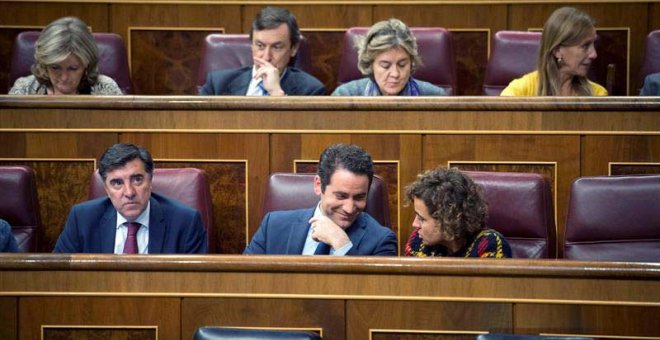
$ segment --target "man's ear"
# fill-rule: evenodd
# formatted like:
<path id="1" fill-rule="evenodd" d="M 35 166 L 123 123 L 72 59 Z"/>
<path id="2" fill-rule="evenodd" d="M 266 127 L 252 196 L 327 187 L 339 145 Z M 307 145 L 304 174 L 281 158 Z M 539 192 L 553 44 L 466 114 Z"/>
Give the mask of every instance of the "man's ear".
<path id="1" fill-rule="evenodd" d="M 298 43 L 292 46 L 291 51 L 291 57 L 295 57 L 298 51 L 300 46 L 300 42 L 298 42 Z"/>
<path id="2" fill-rule="evenodd" d="M 319 176 L 317 175 L 315 175 L 314 180 L 314 191 L 317 196 L 320 196 L 322 193 L 321 181 Z"/>

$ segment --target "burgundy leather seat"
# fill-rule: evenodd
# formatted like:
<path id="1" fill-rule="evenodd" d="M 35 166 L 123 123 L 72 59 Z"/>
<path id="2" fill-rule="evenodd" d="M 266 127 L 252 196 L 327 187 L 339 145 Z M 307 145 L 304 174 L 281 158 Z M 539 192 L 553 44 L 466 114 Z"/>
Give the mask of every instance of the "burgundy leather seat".
<path id="1" fill-rule="evenodd" d="M 451 33 L 447 30 L 443 28 L 411 27 L 410 29 L 417 41 L 419 54 L 422 60 L 423 66 L 416 71 L 412 76 L 418 79 L 429 82 L 444 89 L 449 95 L 455 94 L 457 87 L 457 83 L 456 66 Z M 337 86 L 363 77 L 357 66 L 358 62 L 358 53 L 354 46 L 355 38 L 360 35 L 366 35 L 370 27 L 352 27 L 345 32 L 342 53 L 337 81 Z"/>
<path id="2" fill-rule="evenodd" d="M 39 206 L 34 173 L 30 167 L 24 166 L 2 166 L 0 169 L 0 193 L 2 193 L 2 200 L 0 204 L 0 218 L 5 219 L 12 227 L 12 233 L 17 242 L 19 250 L 23 252 L 37 252 L 39 248 L 39 236 L 41 225 L 39 210 Z"/>
<path id="3" fill-rule="evenodd" d="M 290 210 L 306 208 L 313 208 L 320 198 L 314 193 L 313 185 L 315 174 L 283 173 L 273 173 L 269 179 L 264 205 L 264 215 L 268 212 L 282 210 Z M 365 211 L 375 219 L 383 226 L 391 227 L 387 190 L 384 182 L 379 176 L 374 176 L 372 182 L 367 199 L 367 205 Z"/>
<path id="4" fill-rule="evenodd" d="M 152 191 L 177 200 L 199 211 L 208 236 L 208 245 L 209 253 L 214 253 L 218 251 L 216 244 L 213 221 L 212 200 L 206 174 L 203 170 L 194 168 L 156 168 L 154 171 L 152 185 Z M 89 191 L 89 199 L 106 196 L 102 178 L 96 170 L 92 176 Z"/>
<path id="5" fill-rule="evenodd" d="M 499 31 L 494 36 L 490 56 L 487 64 L 483 87 L 483 94 L 489 96 L 499 96 L 503 89 L 513 80 L 535 70 L 537 66 L 537 58 L 541 37 L 541 32 L 509 31 Z"/>
<path id="6" fill-rule="evenodd" d="M 603 176 L 578 178 L 572 185 L 569 200 L 565 234 L 565 257 L 569 259 L 588 260 L 646 262 L 660 262 L 660 175 L 641 175 L 637 176 Z"/>
<path id="7" fill-rule="evenodd" d="M 216 70 L 240 68 L 254 64 L 252 60 L 251 42 L 248 34 L 209 34 L 205 39 L 203 51 L 198 72 L 197 85 L 202 87 L 206 81 L 208 73 Z M 311 58 L 306 40 L 302 37 L 296 57 L 291 60 L 289 65 L 310 73 L 312 65 Z"/>
<path id="8" fill-rule="evenodd" d="M 649 33 L 646 38 L 645 50 L 643 62 L 642 66 L 640 70 L 639 77 L 638 87 L 641 88 L 646 77 L 651 74 L 660 72 L 660 30 L 656 30 Z"/>
<path id="9" fill-rule="evenodd" d="M 124 94 L 130 94 L 132 89 L 126 50 L 121 36 L 113 33 L 93 33 L 98 49 L 98 68 L 100 73 L 108 76 L 114 79 Z M 35 48 L 34 46 L 40 34 L 38 31 L 26 31 L 18 34 L 15 41 L 11 62 L 10 73 L 10 87 L 20 77 L 31 75 L 31 66 L 35 63 L 34 54 Z"/>
<path id="10" fill-rule="evenodd" d="M 556 231 L 553 204 L 549 181 L 542 175 L 534 173 L 519 173 L 497 172 L 465 171 L 463 172 L 483 188 L 485 198 L 488 203 L 488 215 L 487 226 L 496 230 L 503 234 L 509 243 L 515 258 L 556 258 Z"/>

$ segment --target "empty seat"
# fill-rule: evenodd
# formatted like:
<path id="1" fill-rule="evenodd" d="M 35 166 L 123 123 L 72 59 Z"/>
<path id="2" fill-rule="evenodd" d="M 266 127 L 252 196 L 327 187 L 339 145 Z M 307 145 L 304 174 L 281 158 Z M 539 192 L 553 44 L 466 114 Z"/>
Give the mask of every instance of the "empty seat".
<path id="1" fill-rule="evenodd" d="M 98 49 L 98 66 L 99 72 L 114 79 L 123 93 L 127 94 L 131 93 L 132 88 L 126 50 L 121 36 L 113 33 L 93 33 Z M 11 62 L 10 73 L 10 87 L 20 77 L 31 75 L 31 67 L 34 63 L 35 44 L 40 34 L 38 31 L 25 31 L 18 34 L 15 41 Z"/>
<path id="2" fill-rule="evenodd" d="M 207 74 L 215 70 L 232 69 L 253 65 L 251 42 L 248 34 L 210 34 L 205 38 L 204 47 L 198 71 L 197 85 L 202 86 L 206 82 Z M 306 41 L 303 36 L 300 42 L 300 46 L 295 58 L 291 58 L 290 65 L 309 73 L 312 65 L 311 60 Z"/>
<path id="3" fill-rule="evenodd" d="M 651 74 L 660 72 L 660 30 L 656 30 L 649 33 L 646 38 L 644 55 L 639 75 L 639 87 L 640 89 L 646 76 Z"/>
<path id="4" fill-rule="evenodd" d="M 541 37 L 541 32 L 509 31 L 499 31 L 494 36 L 492 43 L 492 47 L 486 69 L 483 87 L 483 94 L 490 96 L 499 96 L 503 89 L 513 80 L 533 71 L 537 68 L 537 58 Z"/>
<path id="5" fill-rule="evenodd" d="M 422 60 L 423 66 L 418 69 L 413 75 L 414 78 L 429 82 L 444 89 L 449 96 L 456 93 L 457 85 L 456 66 L 451 33 L 447 30 L 443 28 L 411 27 L 410 29 L 417 41 L 418 48 L 418 52 Z M 364 77 L 358 69 L 358 53 L 354 46 L 354 42 L 357 36 L 366 35 L 370 27 L 352 27 L 345 32 L 340 64 L 337 81 L 337 85 L 341 85 L 348 82 Z"/>
<path id="6" fill-rule="evenodd" d="M 488 204 L 488 215 L 487 226 L 500 232 L 507 240 L 512 249 L 514 258 L 556 258 L 556 231 L 552 198 L 549 181 L 542 175 L 534 173 L 518 173 L 498 172 L 464 171 L 476 183 L 483 188 L 485 198 Z"/>
<path id="7" fill-rule="evenodd" d="M 194 168 L 156 168 L 154 171 L 152 185 L 152 191 L 177 200 L 199 211 L 208 236 L 208 249 L 209 253 L 217 252 L 213 221 L 212 200 L 206 174 L 203 170 Z M 93 175 L 89 190 L 89 199 L 106 196 L 102 179 L 97 170 Z"/>
<path id="8" fill-rule="evenodd" d="M 638 176 L 600 176 L 579 178 L 573 182 L 570 193 L 565 231 L 565 257 L 569 259 L 588 260 L 646 262 L 660 262 L 660 175 Z"/>
<path id="9" fill-rule="evenodd" d="M 281 173 L 274 173 L 269 178 L 264 205 L 264 215 L 268 212 L 282 210 L 290 210 L 306 208 L 312 208 L 321 199 L 314 193 L 314 180 L 315 174 Z M 365 211 L 375 219 L 382 225 L 391 228 L 387 189 L 382 179 L 374 175 L 367 199 L 367 205 Z"/>
<path id="10" fill-rule="evenodd" d="M 3 197 L 0 203 L 0 217 L 8 222 L 12 227 L 12 233 L 16 241 L 21 252 L 35 252 L 39 250 L 39 245 L 38 243 L 41 223 L 40 219 L 38 198 L 34 173 L 30 167 L 24 166 L 0 166 L 0 191 Z"/>
<path id="11" fill-rule="evenodd" d="M 311 340 L 322 339 L 316 332 L 281 330 L 259 329 L 238 328 L 216 327 L 200 327 L 195 333 L 194 340 L 220 340 L 224 339 L 239 340 L 281 339 L 288 340 Z"/>

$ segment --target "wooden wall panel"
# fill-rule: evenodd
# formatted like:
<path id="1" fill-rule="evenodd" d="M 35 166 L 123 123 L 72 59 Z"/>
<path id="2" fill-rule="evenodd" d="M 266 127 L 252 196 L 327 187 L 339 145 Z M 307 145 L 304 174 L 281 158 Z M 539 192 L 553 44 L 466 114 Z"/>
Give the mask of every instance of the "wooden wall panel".
<path id="1" fill-rule="evenodd" d="M 247 244 L 247 235 L 251 236 L 256 230 L 261 220 L 261 213 L 269 165 L 268 157 L 269 153 L 268 136 L 264 134 L 135 134 L 122 134 L 122 142 L 129 142 L 141 145 L 149 150 L 155 159 L 164 160 L 168 159 L 181 160 L 188 160 L 193 163 L 197 160 L 214 160 L 247 161 L 247 186 L 248 190 L 247 223 L 249 234 L 245 229 L 245 224 L 240 221 L 225 221 L 222 217 L 231 216 L 244 213 L 233 211 L 223 211 L 220 220 L 215 221 L 216 228 L 222 229 L 221 234 L 216 235 L 220 238 L 221 253 L 236 254 L 241 253 Z M 233 204 L 222 203 L 225 209 L 244 209 Z M 213 193 L 215 201 L 225 194 Z M 231 202 L 238 204 L 236 199 L 232 198 Z"/>
<path id="2" fill-rule="evenodd" d="M 495 333 L 511 333 L 512 327 L 512 304 L 500 303 L 472 303 L 450 302 L 406 301 L 363 301 L 347 301 L 347 340 L 369 339 L 394 339 L 398 339 L 397 334 L 415 333 L 419 336 L 423 335 L 423 339 L 447 339 L 448 335 L 475 338 L 475 334 L 490 332 Z"/>
<path id="3" fill-rule="evenodd" d="M 377 135 L 325 134 L 317 135 L 305 134 L 301 135 L 287 134 L 274 134 L 271 138 L 271 149 L 278 152 L 271 162 L 271 172 L 292 172 L 294 160 L 308 160 L 316 163 L 322 151 L 330 145 L 336 143 L 353 143 L 359 145 L 372 155 L 373 160 L 378 163 L 376 168 L 382 168 L 383 172 L 378 174 L 386 180 L 390 200 L 390 212 L 393 228 L 397 234 L 399 241 L 400 252 L 402 252 L 406 241 L 412 230 L 411 224 L 414 215 L 411 208 L 402 208 L 404 186 L 412 181 L 421 170 L 421 137 L 417 135 L 404 135 L 400 136 L 384 135 Z M 393 173 L 394 167 L 398 168 L 398 173 Z M 396 178 L 396 183 L 389 183 Z"/>
<path id="4" fill-rule="evenodd" d="M 148 95 L 198 95 L 198 72 L 205 44 L 206 35 L 219 32 L 216 30 L 191 30 L 145 29 L 135 28 L 130 30 L 129 52 L 132 74 L 133 92 Z"/>
<path id="5" fill-rule="evenodd" d="M 439 166 L 447 166 L 448 162 L 457 163 L 474 161 L 478 165 L 481 161 L 485 165 L 491 163 L 506 162 L 533 164 L 537 162 L 556 162 L 557 179 L 556 184 L 557 235 L 559 253 L 563 254 L 563 234 L 570 184 L 572 180 L 580 175 L 580 141 L 578 136 L 571 136 L 495 135 L 483 136 L 469 135 L 426 135 L 423 144 L 424 155 L 423 168 L 428 169 Z"/>
<path id="6" fill-rule="evenodd" d="M 184 298 L 182 302 L 182 320 L 181 339 L 190 339 L 197 328 L 204 326 L 243 327 L 262 329 L 282 329 L 301 330 L 319 332 L 324 339 L 345 339 L 345 327 L 344 323 L 345 315 L 345 304 L 343 300 L 286 299 L 234 298 Z"/>
<path id="7" fill-rule="evenodd" d="M 648 29 L 649 33 L 651 31 L 660 29 L 660 3 L 655 2 L 657 3 L 650 3 L 649 6 L 648 16 L 649 20 L 648 25 Z"/>
<path id="8" fill-rule="evenodd" d="M 17 331 L 18 323 L 17 319 L 18 307 L 18 299 L 14 297 L 0 297 L 0 338 L 5 339 L 17 339 L 18 334 Z"/>
<path id="9" fill-rule="evenodd" d="M 138 27 L 167 28 L 177 28 L 181 29 L 192 28 L 214 28 L 221 29 L 228 33 L 241 33 L 241 11 L 239 5 L 224 5 L 220 6 L 195 4 L 180 5 L 158 4 L 112 4 L 111 9 L 112 20 L 111 29 L 116 32 L 127 38 L 128 29 Z"/>
<path id="10" fill-rule="evenodd" d="M 31 298 L 22 298 L 19 303 L 20 336 L 25 339 L 41 339 L 42 326 L 60 327 L 64 325 L 64 329 L 79 328 L 83 330 L 87 330 L 111 326 L 118 332 L 99 333 L 109 335 L 108 339 L 112 338 L 112 333 L 122 333 L 131 338 L 141 338 L 145 333 L 145 329 L 156 329 L 158 339 L 179 339 L 181 314 L 179 298 L 113 297 L 33 297 Z"/>
<path id="11" fill-rule="evenodd" d="M 312 69 L 308 71 L 326 86 L 326 94 L 331 94 L 337 86 L 337 78 L 341 60 L 343 41 L 345 32 L 343 31 L 304 31 L 303 34 L 307 40 L 312 61 Z"/>
<path id="12" fill-rule="evenodd" d="M 78 2 L 79 3 L 56 3 L 24 1 L 18 1 L 4 2 L 0 2 L 2 9 L 0 25 L 5 26 L 45 26 L 56 19 L 66 16 L 76 16 L 88 24 L 94 32 L 106 32 L 110 30 L 109 7 L 107 4 Z"/>
<path id="13" fill-rule="evenodd" d="M 340 5 L 336 4 L 330 5 L 291 5 L 287 4 L 282 6 L 292 12 L 295 16 L 301 30 L 334 29 L 348 28 L 355 26 L 369 26 L 373 24 L 372 15 L 372 6 L 362 5 Z M 242 13 L 243 20 L 242 25 L 242 31 L 246 33 L 250 31 L 252 21 L 257 13 L 264 6 L 260 5 L 244 5 Z"/>
<path id="14" fill-rule="evenodd" d="M 624 306 L 574 305 L 514 304 L 514 317 L 515 333 L 528 334 L 546 334 L 580 336 L 599 338 L 629 339 L 634 337 L 657 336 L 658 327 L 657 317 L 660 313 L 660 307 Z"/>
<path id="15" fill-rule="evenodd" d="M 453 45 L 455 53 L 457 80 L 457 91 L 455 95 L 482 95 L 486 68 L 489 56 L 489 41 L 491 37 L 491 32 L 487 29 L 481 29 L 469 30 L 471 29 L 459 30 L 456 29 L 451 31 L 453 38 Z"/>
<path id="16" fill-rule="evenodd" d="M 651 162 L 660 163 L 660 136 L 606 136 L 591 135 L 582 137 L 582 150 L 581 161 L 582 165 L 581 176 L 603 176 L 609 174 L 610 162 L 631 163 L 647 163 Z"/>
<path id="17" fill-rule="evenodd" d="M 208 33 L 239 33 L 241 17 L 240 5 L 177 5 L 155 4 L 134 5 L 130 4 L 116 4 L 111 6 L 112 24 L 113 31 L 121 35 L 128 46 L 129 59 L 134 87 L 134 93 L 154 95 L 197 95 L 197 79 L 199 63 L 203 49 L 203 40 Z"/>

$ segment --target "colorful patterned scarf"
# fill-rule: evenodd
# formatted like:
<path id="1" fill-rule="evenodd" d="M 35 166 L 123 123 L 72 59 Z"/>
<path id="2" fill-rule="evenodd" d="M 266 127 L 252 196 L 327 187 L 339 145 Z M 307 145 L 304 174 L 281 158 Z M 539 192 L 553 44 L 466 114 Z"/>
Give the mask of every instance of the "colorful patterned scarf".
<path id="1" fill-rule="evenodd" d="M 436 256 L 453 257 L 469 257 L 492 258 L 512 258 L 512 252 L 508 244 L 501 234 L 494 230 L 490 229 L 485 229 L 480 232 L 456 253 L 449 253 L 448 249 L 441 245 L 429 246 L 425 245 L 419 237 L 419 229 L 415 228 L 412 233 L 406 244 L 405 251 L 405 256 L 424 257 L 432 257 Z"/>

